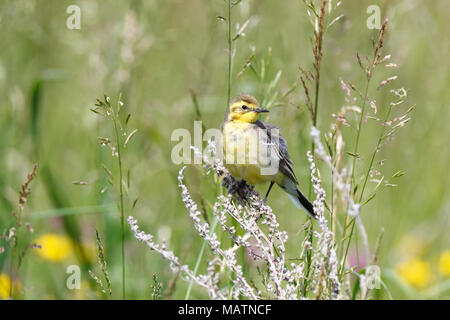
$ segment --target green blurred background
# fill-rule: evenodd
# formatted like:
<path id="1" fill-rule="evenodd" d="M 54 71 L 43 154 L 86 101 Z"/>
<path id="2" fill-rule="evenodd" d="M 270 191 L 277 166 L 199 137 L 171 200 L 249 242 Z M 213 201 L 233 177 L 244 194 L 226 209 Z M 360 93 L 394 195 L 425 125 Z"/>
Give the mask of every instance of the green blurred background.
<path id="1" fill-rule="evenodd" d="M 193 268 L 202 244 L 181 201 L 177 178 L 180 166 L 171 162 L 171 132 L 177 128 L 193 129 L 193 121 L 201 117 L 205 128 L 220 128 L 227 102 L 227 23 L 216 17 L 227 15 L 226 2 L 222 0 L 83 1 L 1 0 L 0 95 L 0 232 L 7 230 L 13 221 L 11 213 L 17 206 L 18 190 L 35 162 L 40 165 L 24 213 L 33 226 L 32 242 L 42 236 L 55 234 L 75 240 L 84 250 L 51 258 L 29 251 L 18 277 L 23 292 L 21 298 L 69 299 L 98 297 L 94 290 L 87 287 L 89 277 L 86 270 L 93 267 L 100 275 L 95 252 L 95 228 L 104 241 L 115 298 L 121 298 L 120 225 L 115 195 L 102 168 L 103 163 L 117 175 L 117 166 L 108 149 L 98 145 L 97 136 L 113 137 L 110 125 L 89 110 L 105 92 L 114 102 L 121 91 L 126 112 L 131 114 L 128 128 L 139 131 L 123 151 L 124 162 L 130 170 L 131 187 L 126 201 L 127 212 L 139 220 L 142 229 L 153 234 Z M 371 52 L 371 39 L 378 31 L 366 28 L 367 6 L 378 4 L 390 19 L 384 50 L 399 67 L 394 70 L 380 71 L 378 81 L 395 74 L 398 78 L 393 86 L 409 89 L 409 105 L 416 104 L 412 119 L 376 158 L 386 160 L 382 171 L 388 177 L 401 169 L 406 174 L 394 181 L 397 187 L 387 188 L 362 209 L 361 216 L 367 231 L 372 251 L 381 227 L 385 229 L 379 259 L 383 279 L 394 298 L 450 298 L 449 173 L 450 59 L 450 43 L 448 21 L 450 2 L 446 1 L 344 1 L 333 15 L 346 15 L 325 34 L 318 127 L 325 133 L 335 121 L 332 115 L 346 104 L 338 78 L 349 80 L 362 89 L 365 77 L 354 56 Z M 311 69 L 311 26 L 302 1 L 244 0 L 232 10 L 233 27 L 250 19 L 244 35 L 234 42 L 236 49 L 233 65 L 232 95 L 242 92 L 252 93 L 262 102 L 279 93 L 266 120 L 282 127 L 302 189 L 307 190 L 309 170 L 306 153 L 310 146 L 309 134 L 310 120 L 299 81 L 299 66 Z M 133 238 L 132 232 L 126 232 L 127 290 L 128 298 L 151 299 L 152 274 L 156 274 L 168 298 L 183 298 L 188 285 L 180 279 L 176 283 L 166 261 Z M 297 255 L 302 238 L 299 231 L 306 219 L 276 187 L 268 202 L 278 215 L 281 228 L 288 231 L 291 256 Z M 194 199 L 215 200 L 211 181 L 194 168 L 187 168 L 186 180 Z M 66 286 L 66 267 L 72 264 L 82 265 L 83 290 L 68 290 Z M 367 124 L 361 138 L 361 153 L 367 157 L 375 145 L 379 127 Z M 67 7 L 73 4 L 81 7 L 81 30 L 71 30 L 66 27 Z M 237 75 L 252 54 L 259 71 L 264 60 L 265 76 L 262 80 L 247 69 L 238 79 Z M 8 251 L 0 255 L 0 272 L 8 275 Z M 204 290 L 194 288 L 191 298 L 206 298 Z M 372 88 L 371 94 L 380 102 L 388 99 Z M 198 97 L 199 116 L 192 100 L 191 91 Z M 278 98 L 295 84 L 295 90 L 284 99 Z M 281 70 L 280 79 L 273 89 L 269 85 Z M 346 141 L 346 151 L 353 148 L 354 137 Z M 388 298 L 387 292 L 381 289 L 377 297 Z M 130 205 L 137 196 L 138 202 L 132 211 Z M 78 185 L 75 181 L 86 181 L 89 185 Z"/>

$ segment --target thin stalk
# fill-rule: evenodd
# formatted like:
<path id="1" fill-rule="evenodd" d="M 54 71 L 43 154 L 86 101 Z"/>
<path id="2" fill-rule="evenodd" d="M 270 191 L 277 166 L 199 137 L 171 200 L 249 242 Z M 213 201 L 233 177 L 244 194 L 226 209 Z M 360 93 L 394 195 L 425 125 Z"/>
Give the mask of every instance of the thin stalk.
<path id="1" fill-rule="evenodd" d="M 371 169 L 375 159 L 377 152 L 378 149 L 381 143 L 381 142 L 384 135 L 385 129 L 384 127 L 378 139 L 377 145 L 373 153 L 367 170 L 359 199 L 358 203 L 361 203 L 370 172 Z M 351 222 L 351 231 L 349 236 L 349 240 L 347 244 L 345 255 L 342 263 L 341 272 L 341 276 L 343 271 L 346 257 L 347 257 L 348 252 L 350 243 L 354 230 L 355 222 L 355 218 L 353 218 Z M 392 108 L 391 104 L 389 107 L 384 122 L 388 121 Z"/>
<path id="2" fill-rule="evenodd" d="M 16 230 L 15 232 L 14 247 L 10 247 L 10 250 L 12 250 L 11 255 L 10 268 L 9 273 L 10 271 L 10 283 L 9 294 L 9 298 L 13 299 L 15 278 L 18 271 L 14 272 L 14 262 L 18 256 L 17 252 L 19 244 L 19 238 L 20 226 L 16 221 L 15 226 Z"/>
<path id="3" fill-rule="evenodd" d="M 229 105 L 231 97 L 231 93 L 232 73 L 232 50 L 231 23 L 231 0 L 228 0 L 228 20 L 227 18 L 228 24 L 228 65 L 227 94 L 227 106 Z"/>
<path id="4" fill-rule="evenodd" d="M 334 182 L 334 172 L 335 171 L 331 170 L 331 226 L 333 237 L 333 241 L 337 240 L 336 239 L 336 214 L 335 205 Z"/>
<path id="5" fill-rule="evenodd" d="M 15 269 L 14 266 L 16 260 L 20 260 L 19 256 L 20 256 L 18 251 L 20 242 L 19 242 L 22 224 L 16 220 L 14 227 L 16 228 L 15 233 L 13 243 L 14 241 L 14 247 L 10 247 L 11 252 L 10 269 L 9 271 L 10 275 L 10 279 L 9 298 L 13 299 L 14 294 L 14 287 L 19 269 L 19 263 L 18 261 Z M 19 221 L 21 221 L 21 214 L 22 213 L 18 212 Z"/>
<path id="6" fill-rule="evenodd" d="M 320 83 L 319 85 L 320 75 L 320 69 L 318 69 L 317 72 L 316 76 L 315 93 L 314 114 L 313 115 L 313 126 L 316 127 L 317 121 L 317 115 L 318 107 L 319 95 Z M 311 258 L 311 252 L 309 249 L 306 254 L 307 261 L 307 265 L 306 278 L 308 277 L 310 272 Z M 313 222 L 312 218 L 308 216 L 310 221 L 310 236 L 309 240 L 312 246 L 313 240 Z M 314 141 L 312 141 L 311 150 L 312 148 L 312 154 L 314 158 L 315 152 L 315 146 Z M 312 190 L 312 183 L 310 179 L 309 188 L 309 198 L 311 198 Z"/>
<path id="7" fill-rule="evenodd" d="M 321 9 L 319 19 L 319 28 L 316 34 L 315 45 L 313 51 L 315 58 L 315 64 L 314 66 L 316 71 L 315 78 L 315 94 L 313 111 L 312 118 L 313 127 L 317 127 L 317 121 L 318 107 L 320 87 L 320 71 L 322 56 L 323 25 L 325 14 L 325 10 L 326 0 L 322 0 Z M 311 256 L 311 252 L 309 249 L 306 253 L 307 265 L 306 275 L 306 279 L 309 277 L 312 257 Z M 313 240 L 313 222 L 311 217 L 309 217 L 310 224 L 309 231 L 310 235 L 309 240 L 312 246 Z M 310 178 L 309 184 L 308 197 L 311 198 L 312 192 L 312 182 Z M 311 146 L 311 150 L 313 158 L 315 155 L 315 145 L 313 140 Z M 304 295 L 306 295 L 306 290 L 304 290 Z M 304 288 L 306 289 L 307 281 Z"/>
<path id="8" fill-rule="evenodd" d="M 316 34 L 315 45 L 313 51 L 315 58 L 315 64 L 314 66 L 316 70 L 315 79 L 315 98 L 312 117 L 313 126 L 316 127 L 317 125 L 318 103 L 319 99 L 320 81 L 320 72 L 322 56 L 322 51 L 323 29 L 323 23 L 325 15 L 325 10 L 326 0 L 322 0 L 321 11 L 319 19 L 319 29 Z M 314 158 L 315 152 L 315 148 L 314 141 L 312 140 L 311 151 Z M 309 197 L 311 197 L 312 188 L 312 184 L 310 181 L 309 188 Z"/>
<path id="9" fill-rule="evenodd" d="M 228 17 L 227 15 L 228 28 L 227 32 L 228 32 L 227 36 L 228 50 L 228 68 L 227 91 L 227 107 L 229 106 L 231 98 L 232 76 L 233 53 L 233 49 L 232 45 L 233 41 L 232 34 L 232 18 L 231 12 L 232 6 L 232 1 L 228 0 Z M 233 220 L 233 226 L 238 229 L 238 225 L 237 221 Z M 229 285 L 231 286 L 231 284 L 232 280 L 230 276 L 229 282 L 230 281 Z M 230 241 L 231 245 L 233 245 L 233 241 L 231 238 Z M 243 264 L 245 263 L 245 259 L 243 259 Z"/>
<path id="10" fill-rule="evenodd" d="M 353 162 L 352 166 L 351 181 L 351 186 L 353 186 L 354 179 L 354 175 L 356 163 L 356 156 L 358 151 L 360 136 L 361 131 L 362 127 L 362 124 L 365 112 L 366 101 L 368 97 L 368 91 L 370 83 L 371 77 L 369 77 L 366 86 L 365 91 L 364 98 L 361 110 L 361 114 L 358 127 L 355 145 L 354 152 Z"/>
<path id="11" fill-rule="evenodd" d="M 313 116 L 313 126 L 317 128 L 317 117 L 318 107 L 319 95 L 320 83 L 319 85 L 320 77 L 320 71 L 319 69 L 316 75 L 315 92 L 315 98 Z M 314 158 L 315 152 L 315 145 L 313 140 L 311 143 L 311 151 Z M 309 197 L 311 197 L 312 191 L 312 184 L 310 181 L 309 186 Z"/>
<path id="12" fill-rule="evenodd" d="M 15 280 L 14 277 L 14 262 L 16 254 L 14 253 L 16 252 L 15 248 L 14 248 L 11 254 L 10 269 L 10 280 L 9 297 L 12 298 L 13 298 L 13 289 Z M 16 244 L 17 246 L 17 243 Z"/>
<path id="13" fill-rule="evenodd" d="M 364 181 L 359 201 L 361 203 L 368 178 L 370 174 L 370 169 L 371 169 L 375 158 L 379 147 L 383 138 L 385 130 L 384 126 L 383 129 L 379 137 L 377 144 L 377 146 L 372 155 L 371 159 Z M 387 122 L 389 118 L 392 108 L 392 107 L 393 106 L 389 105 L 388 111 L 386 115 L 384 123 L 385 122 Z"/>
<path id="14" fill-rule="evenodd" d="M 318 69 L 317 72 L 316 76 L 315 95 L 314 112 L 313 117 L 313 126 L 316 127 L 317 121 L 318 102 L 319 100 L 320 78 L 320 69 Z M 308 277 L 310 272 L 311 258 L 311 252 L 308 250 L 306 254 L 307 260 L 307 265 L 306 278 Z M 313 240 L 313 222 L 312 218 L 308 216 L 310 221 L 310 236 L 309 240 L 312 246 Z M 314 158 L 315 152 L 315 146 L 314 141 L 312 141 L 311 150 L 312 148 L 312 154 Z M 310 179 L 309 188 L 309 198 L 311 198 L 312 190 L 312 183 Z"/>
<path id="15" fill-rule="evenodd" d="M 316 126 L 317 122 L 318 104 L 319 98 L 320 80 L 320 69 L 319 69 L 316 76 L 315 93 L 316 93 L 315 96 L 314 113 L 313 118 L 313 125 Z M 313 145 L 314 147 L 314 142 Z"/>
<path id="16" fill-rule="evenodd" d="M 202 258 L 206 247 L 207 242 L 205 239 L 203 243 L 198 257 L 197 258 L 196 264 L 193 271 L 195 276 L 196 275 Z M 185 300 L 189 299 L 194 280 L 192 279 L 191 279 L 185 296 Z M 214 217 L 214 219 L 212 223 L 212 227 L 210 233 L 211 237 L 214 233 L 218 223 L 218 221 L 217 217 Z M 223 195 L 223 187 L 220 183 L 218 191 L 220 195 Z M 208 202 L 209 207 L 210 206 L 211 210 L 214 210 L 213 206 Z"/>
<path id="17" fill-rule="evenodd" d="M 205 250 L 207 245 L 207 240 L 204 240 L 199 254 L 197 258 L 195 266 L 193 271 L 194 275 L 195 276 L 196 276 Z M 189 283 L 187 291 L 186 290 L 185 300 L 189 300 L 190 295 L 192 288 L 194 280 L 192 278 Z M 215 216 L 210 233 L 210 237 L 215 231 L 216 227 L 218 223 L 218 220 Z"/>
<path id="18" fill-rule="evenodd" d="M 113 111 L 113 115 L 114 128 L 116 139 L 118 157 L 119 175 L 119 185 L 120 207 L 121 229 L 121 242 L 122 259 L 121 257 L 122 263 L 122 297 L 125 301 L 126 297 L 126 280 L 125 273 L 126 275 L 125 262 L 125 234 L 124 215 L 123 192 L 123 177 L 121 155 L 121 149 L 120 144 L 121 144 L 119 136 L 119 131 L 117 125 L 117 120 L 118 122 L 117 116 L 115 111 Z M 120 97 L 118 102 L 120 102 Z"/>
<path id="19" fill-rule="evenodd" d="M 361 114 L 358 127 L 355 145 L 353 161 L 350 185 L 350 192 L 352 192 L 353 186 L 354 175 L 356 163 L 356 156 L 358 151 L 360 135 L 362 127 L 362 122 L 364 117 L 365 111 L 366 102 L 368 97 L 368 93 L 371 77 L 369 77 L 366 85 L 363 102 L 361 110 Z M 342 261 L 341 267 L 341 271 L 340 276 L 342 277 L 344 269 L 345 262 L 348 254 L 349 248 L 354 231 L 355 223 L 355 217 L 348 223 L 348 214 L 346 217 L 346 225 L 344 229 L 342 238 L 345 242 L 346 235 L 346 231 L 351 223 L 351 228 L 347 245 L 345 249 L 345 255 L 342 251 L 340 255 L 344 254 Z M 345 244 L 342 248 L 344 251 Z"/>
<path id="20" fill-rule="evenodd" d="M 345 241 L 345 235 L 348 228 L 350 223 L 351 225 L 351 229 L 349 237 L 345 251 L 345 254 L 342 259 L 341 265 L 340 276 L 340 280 L 342 276 L 343 275 L 345 262 L 347 257 L 351 240 L 354 230 L 355 222 L 355 218 L 351 218 L 353 219 L 344 227 L 344 233 L 342 239 L 342 241 Z"/>

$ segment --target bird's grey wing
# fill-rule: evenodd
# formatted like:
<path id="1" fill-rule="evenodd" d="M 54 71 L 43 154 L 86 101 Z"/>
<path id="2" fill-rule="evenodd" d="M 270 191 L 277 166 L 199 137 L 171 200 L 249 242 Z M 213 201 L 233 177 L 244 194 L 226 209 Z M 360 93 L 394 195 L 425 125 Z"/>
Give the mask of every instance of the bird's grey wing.
<path id="1" fill-rule="evenodd" d="M 255 122 L 258 127 L 266 132 L 269 139 L 275 149 L 275 152 L 279 159 L 279 170 L 291 180 L 296 184 L 298 184 L 298 182 L 292 167 L 294 164 L 290 158 L 287 148 L 287 143 L 281 135 L 279 126 L 273 125 L 259 120 Z"/>

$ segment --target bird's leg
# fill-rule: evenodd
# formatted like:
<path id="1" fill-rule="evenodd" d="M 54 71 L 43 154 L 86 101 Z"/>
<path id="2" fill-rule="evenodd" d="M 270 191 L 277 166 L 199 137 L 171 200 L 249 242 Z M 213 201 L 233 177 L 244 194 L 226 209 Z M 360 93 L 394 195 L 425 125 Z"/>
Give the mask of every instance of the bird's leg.
<path id="1" fill-rule="evenodd" d="M 247 184 L 245 180 L 243 179 L 241 179 L 238 183 L 238 188 L 240 189 L 242 188 Z"/>
<path id="2" fill-rule="evenodd" d="M 272 187 L 273 187 L 274 183 L 272 180 L 270 183 L 270 185 L 265 196 L 263 201 L 265 205 L 267 199 Z"/>
<path id="3" fill-rule="evenodd" d="M 246 205 L 245 200 L 246 200 L 245 197 L 243 190 L 246 185 L 247 185 L 246 181 L 242 179 L 243 180 L 235 181 L 235 182 L 229 190 L 229 194 L 230 192 L 240 203 L 243 207 Z"/>
<path id="4" fill-rule="evenodd" d="M 267 192 L 266 193 L 265 197 L 264 198 L 263 203 L 266 204 L 266 201 L 269 194 L 273 186 L 274 182 L 272 181 L 271 180 L 270 185 Z M 261 213 L 257 219 L 256 218 L 256 222 L 257 224 L 262 217 L 262 215 Z"/>
<path id="5" fill-rule="evenodd" d="M 242 204 L 245 206 L 245 202 L 248 201 L 246 194 L 246 190 L 247 182 L 243 179 L 237 183 L 237 192 L 238 198 L 240 198 Z"/>

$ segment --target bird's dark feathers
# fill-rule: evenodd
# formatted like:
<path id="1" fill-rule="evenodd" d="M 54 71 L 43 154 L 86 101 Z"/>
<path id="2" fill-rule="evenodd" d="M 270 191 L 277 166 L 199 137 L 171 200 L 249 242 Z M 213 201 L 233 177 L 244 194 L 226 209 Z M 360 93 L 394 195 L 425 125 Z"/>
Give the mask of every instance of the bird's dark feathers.
<path id="1" fill-rule="evenodd" d="M 276 151 L 279 157 L 279 170 L 291 180 L 296 184 L 298 184 L 298 182 L 292 167 L 294 162 L 289 158 L 289 154 L 287 148 L 287 144 L 283 137 L 282 137 L 280 133 L 280 129 L 278 126 L 263 122 L 264 121 L 257 120 L 254 124 L 258 126 L 259 128 L 264 130 L 267 134 L 269 138 L 275 145 Z M 278 138 L 278 143 L 276 142 Z"/>

